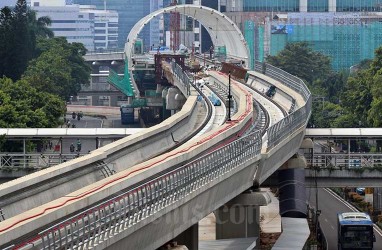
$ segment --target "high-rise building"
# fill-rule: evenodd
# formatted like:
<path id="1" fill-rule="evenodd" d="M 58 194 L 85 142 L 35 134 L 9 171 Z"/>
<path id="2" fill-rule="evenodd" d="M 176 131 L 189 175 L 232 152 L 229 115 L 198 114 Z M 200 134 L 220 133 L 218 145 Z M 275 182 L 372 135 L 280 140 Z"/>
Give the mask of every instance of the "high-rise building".
<path id="1" fill-rule="evenodd" d="M 118 13 L 113 11 L 103 10 L 96 10 L 96 6 L 92 6 L 73 4 L 68 5 L 68 0 L 31 0 L 31 8 L 37 12 L 37 17 L 44 16 L 48 16 L 51 18 L 52 22 L 50 29 L 54 32 L 55 36 L 67 37 L 68 42 L 76 42 L 83 43 L 86 48 L 90 51 L 99 50 L 112 49 L 117 47 L 118 33 Z"/>
<path id="2" fill-rule="evenodd" d="M 80 6 L 81 13 L 82 12 L 94 13 L 94 46 L 96 51 L 101 51 L 110 49 L 114 49 L 118 47 L 118 13 L 114 11 L 104 10 L 97 10 L 95 6 L 81 5 Z"/>
<path id="3" fill-rule="evenodd" d="M 365 59 L 374 58 L 374 50 L 382 44 L 382 17 L 381 12 L 382 0 L 353 1 L 345 0 L 286 0 L 282 1 L 274 0 L 226 0 L 226 15 L 232 19 L 243 32 L 250 50 L 252 58 L 262 61 L 268 55 L 276 55 L 289 42 L 307 41 L 313 49 L 327 55 L 331 58 L 333 68 L 337 70 L 347 69 Z"/>
<path id="4" fill-rule="evenodd" d="M 77 4 L 88 5 L 93 5 L 97 6 L 97 9 L 103 9 L 105 5 L 107 5 L 107 9 L 117 11 L 119 15 L 118 43 L 118 48 L 124 48 L 128 34 L 135 24 L 142 18 L 163 5 L 163 0 L 95 0 L 73 0 L 73 3 Z M 160 37 L 156 31 L 151 37 L 150 30 L 159 31 L 159 20 L 154 20 L 146 25 L 140 33 L 139 37 L 142 38 L 145 50 L 149 49 L 150 45 L 159 43 Z"/>
<path id="5" fill-rule="evenodd" d="M 94 13 L 86 12 L 80 12 L 80 5 L 66 5 L 65 0 L 31 0 L 31 8 L 37 12 L 37 17 L 45 16 L 49 16 L 52 22 L 50 28 L 54 32 L 55 36 L 65 37 L 70 43 L 74 42 L 83 43 L 85 47 L 89 50 L 93 51 L 95 49 L 94 44 Z"/>

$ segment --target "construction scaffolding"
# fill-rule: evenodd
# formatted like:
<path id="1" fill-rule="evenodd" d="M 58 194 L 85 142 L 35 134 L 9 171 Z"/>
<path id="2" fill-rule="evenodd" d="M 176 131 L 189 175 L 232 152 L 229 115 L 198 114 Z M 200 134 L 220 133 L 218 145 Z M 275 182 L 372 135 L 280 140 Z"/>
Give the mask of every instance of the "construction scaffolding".
<path id="1" fill-rule="evenodd" d="M 374 57 L 374 52 L 382 43 L 382 17 L 366 13 L 289 13 L 286 19 L 271 20 L 271 47 L 270 55 L 275 55 L 284 48 L 287 43 L 305 41 L 309 43 L 314 50 L 323 53 L 331 58 L 332 66 L 335 70 L 347 69 L 365 59 L 370 59 Z"/>
<path id="2" fill-rule="evenodd" d="M 174 51 L 179 49 L 180 41 L 180 14 L 175 8 L 175 11 L 171 11 L 170 14 L 170 49 Z M 177 4 L 177 0 L 173 0 L 171 4 L 171 6 L 176 6 Z"/>

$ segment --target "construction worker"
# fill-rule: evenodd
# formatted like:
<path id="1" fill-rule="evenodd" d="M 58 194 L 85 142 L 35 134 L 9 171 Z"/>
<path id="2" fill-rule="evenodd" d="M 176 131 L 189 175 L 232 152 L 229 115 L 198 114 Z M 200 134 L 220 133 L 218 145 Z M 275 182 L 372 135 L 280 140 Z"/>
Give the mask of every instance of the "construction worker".
<path id="1" fill-rule="evenodd" d="M 77 152 L 80 152 L 81 150 L 81 142 L 78 138 L 77 140 Z"/>

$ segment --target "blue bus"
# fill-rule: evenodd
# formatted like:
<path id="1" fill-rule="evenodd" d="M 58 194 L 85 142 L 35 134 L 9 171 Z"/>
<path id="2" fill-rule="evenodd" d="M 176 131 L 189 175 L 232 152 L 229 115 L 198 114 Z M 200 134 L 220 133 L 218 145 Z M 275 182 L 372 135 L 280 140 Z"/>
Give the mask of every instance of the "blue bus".
<path id="1" fill-rule="evenodd" d="M 359 212 L 348 212 L 344 213 L 338 213 L 338 250 L 347 249 L 347 250 L 354 249 L 366 249 L 370 250 L 373 249 L 373 244 L 376 240 L 373 230 L 373 223 L 370 217 L 367 213 Z"/>
<path id="2" fill-rule="evenodd" d="M 124 105 L 126 104 L 122 105 L 121 105 L 120 109 L 121 115 L 121 122 L 123 125 L 132 124 L 134 123 L 134 108 L 129 105 Z"/>

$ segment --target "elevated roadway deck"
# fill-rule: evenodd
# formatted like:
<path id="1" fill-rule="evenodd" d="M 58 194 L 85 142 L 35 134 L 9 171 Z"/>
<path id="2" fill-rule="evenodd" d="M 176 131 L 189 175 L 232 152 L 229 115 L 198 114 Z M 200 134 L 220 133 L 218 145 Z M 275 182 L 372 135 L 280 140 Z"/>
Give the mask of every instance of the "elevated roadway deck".
<path id="1" fill-rule="evenodd" d="M 231 86 L 238 110 L 232 120 L 194 140 L 189 141 L 175 150 L 153 158 L 152 149 L 163 149 L 162 144 L 168 145 L 174 142 L 173 138 L 183 137 L 182 130 L 187 131 L 194 127 L 196 99 L 191 96 L 187 101 L 189 108 L 185 112 L 166 121 L 159 127 L 106 146 L 78 159 L 78 162 L 71 162 L 40 172 L 51 177 L 60 172 L 100 163 L 103 167 L 112 161 L 116 162 L 117 173 L 82 188 L 74 187 L 76 191 L 69 192 L 54 199 L 50 198 L 38 207 L 32 207 L 27 211 L 0 222 L 0 242 L 14 243 L 24 249 L 43 246 L 48 248 L 58 246 L 66 248 L 80 247 L 87 249 L 122 249 L 127 245 L 132 248 L 143 249 L 155 249 L 193 225 L 202 218 L 255 184 L 259 185 L 297 151 L 304 136 L 304 130 L 310 114 L 311 100 L 310 94 L 303 82 L 269 65 L 264 75 L 255 75 L 263 84 L 270 77 L 279 81 L 270 84 L 285 84 L 290 90 L 284 89 L 282 98 L 289 100 L 290 114 L 268 128 L 266 145 L 262 140 L 260 132 L 244 135 L 253 124 L 253 106 L 252 95 L 240 84 L 234 81 Z M 227 54 L 234 56 L 248 63 L 248 50 L 244 38 L 234 23 L 222 14 L 206 7 L 186 5 L 170 7 L 151 14 L 137 23 L 128 37 L 126 47 L 126 57 L 131 60 L 132 47 L 137 35 L 144 25 L 158 14 L 178 8 L 203 23 L 217 20 L 221 22 L 209 31 L 212 35 L 221 35 L 227 47 Z M 180 81 L 179 86 L 185 96 L 189 96 L 190 79 L 172 65 L 173 72 Z M 0 191 L 8 195 L 20 185 L 27 188 L 27 183 L 37 182 L 38 178 L 27 178 Z M 227 75 L 212 75 L 216 80 L 227 86 Z M 13 205 L 9 212 L 26 208 Z M 61 190 L 57 189 L 44 195 L 56 195 Z M 135 157 L 143 162 L 134 162 Z M 300 103 L 298 96 L 305 101 Z M 142 150 L 143 145 L 147 146 L 146 150 Z M 218 31 L 222 28 L 224 33 Z M 72 187 L 62 186 L 67 189 Z"/>
<path id="2" fill-rule="evenodd" d="M 206 199 L 211 200 L 211 196 L 210 195 L 214 193 L 217 200 L 216 201 L 220 200 L 219 201 L 218 203 L 206 203 L 212 205 L 212 207 L 208 208 L 207 207 L 202 209 L 203 212 L 198 216 L 197 217 L 206 215 L 207 214 L 211 211 L 217 208 L 216 206 L 219 204 L 222 204 L 230 199 L 230 197 L 233 197 L 238 194 L 245 190 L 247 188 L 251 186 L 253 182 L 253 177 L 250 177 L 255 175 L 256 171 L 256 165 L 252 166 L 252 165 L 251 162 L 248 162 L 242 167 L 247 166 L 247 167 L 251 166 L 248 170 L 253 171 L 255 172 L 250 173 L 246 171 L 235 171 L 237 175 L 239 174 L 240 176 L 233 176 L 227 179 L 227 181 L 232 182 L 231 184 L 228 184 L 228 182 L 221 182 L 221 184 L 215 183 L 215 181 L 210 182 L 211 187 L 216 186 L 212 189 L 208 189 L 210 190 L 208 193 L 205 193 L 205 198 L 201 198 L 202 196 L 195 200 L 198 204 L 204 203 L 206 202 L 201 202 L 200 198 L 201 199 Z M 222 185 L 225 186 L 232 186 L 233 183 L 237 182 L 236 180 L 241 179 L 239 180 L 243 180 L 246 178 L 243 176 L 249 177 L 248 182 L 244 182 L 242 181 L 243 186 L 238 186 L 234 189 L 232 195 L 234 196 L 227 196 L 227 195 L 226 191 L 223 196 L 221 196 L 211 190 L 223 190 L 225 189 L 217 188 Z M 180 228 L 182 228 L 188 225 L 193 222 L 195 218 L 194 219 L 188 220 L 180 224 L 184 225 Z M 144 178 L 144 179 L 149 177 L 149 176 L 153 174 L 154 173 L 150 173 L 150 175 L 146 175 L 146 174 L 142 176 L 141 175 L 137 175 L 137 177 L 140 176 Z M 192 203 L 188 204 L 187 206 L 185 203 L 185 207 L 182 209 L 186 209 L 188 210 L 190 205 L 192 207 Z M 177 231 L 173 232 L 167 237 L 171 237 L 175 236 L 172 234 L 176 234 Z M 180 210 L 183 205 L 178 205 L 173 207 L 173 208 L 178 207 Z M 33 225 L 38 226 L 39 223 L 35 223 L 38 221 L 34 220 Z M 88 199 L 89 203 L 88 202 L 89 206 L 91 204 L 93 199 Z M 67 204 L 71 206 L 72 206 L 78 202 Z M 142 242 L 140 239 L 136 239 L 139 240 L 135 242 L 141 242 L 138 244 L 142 244 Z M 246 106 L 244 103 L 240 105 L 240 107 L 244 107 Z M 12 223 L 9 219 L 3 222 L 7 222 Z M 302 136 L 300 136 L 298 140 L 300 141 L 302 140 Z M 49 221 L 54 221 L 54 219 L 50 217 Z M 80 207 L 86 207 L 83 203 Z M 147 224 L 147 220 L 144 224 L 148 225 L 152 225 L 151 224 Z M 256 159 L 261 159 L 259 158 L 253 158 L 256 162 Z M 85 191 L 79 191 L 79 193 L 83 193 Z M 171 213 L 166 216 L 172 216 Z M 122 189 L 118 186 L 118 190 Z M 97 194 L 98 198 L 96 199 L 99 199 L 99 194 Z M 298 146 L 296 146 L 296 151 L 298 148 Z M 283 142 L 287 144 L 287 141 Z M 108 194 L 111 191 L 107 191 Z M 196 215 L 192 215 L 193 218 Z M 45 217 L 46 216 L 42 216 L 41 218 Z M 49 206 L 49 203 L 46 205 Z M 72 210 L 73 212 L 76 210 Z M 224 137 L 223 133 L 222 136 Z M 25 227 L 25 225 L 23 222 L 22 225 L 23 223 Z M 201 189 L 204 190 L 204 189 L 205 188 Z M 289 149 L 288 150 L 290 153 Z M 230 173 L 229 176 L 231 175 Z M 96 197 L 95 195 L 94 198 Z M 77 203 L 80 204 L 82 203 Z"/>

